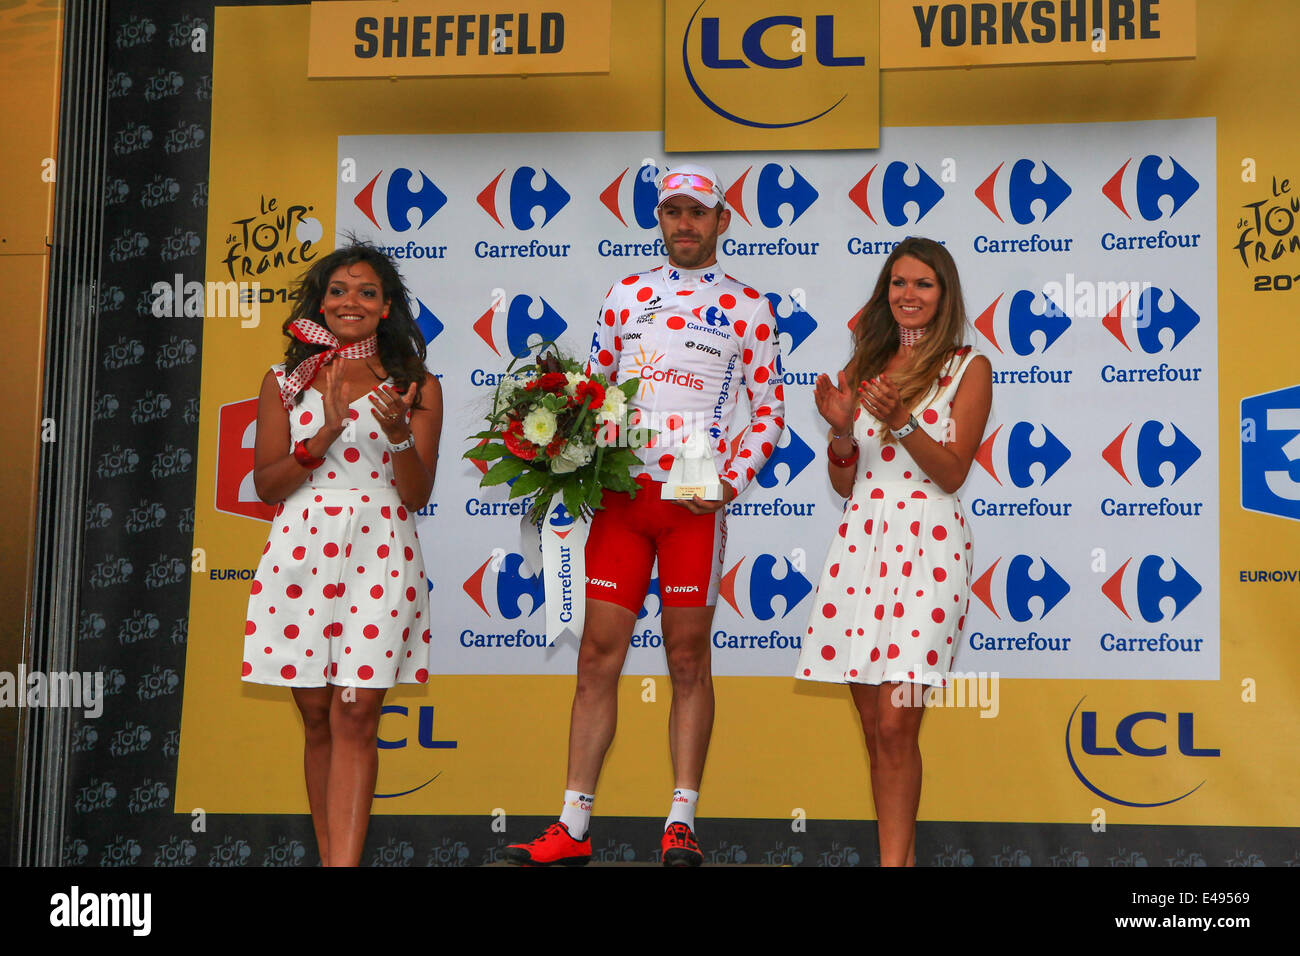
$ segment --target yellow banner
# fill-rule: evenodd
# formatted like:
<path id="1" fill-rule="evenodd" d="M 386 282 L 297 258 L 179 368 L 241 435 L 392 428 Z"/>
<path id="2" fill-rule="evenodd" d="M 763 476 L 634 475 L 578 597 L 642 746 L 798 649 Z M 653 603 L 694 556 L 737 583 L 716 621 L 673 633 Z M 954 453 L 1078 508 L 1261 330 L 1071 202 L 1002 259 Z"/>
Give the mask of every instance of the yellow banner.
<path id="1" fill-rule="evenodd" d="M 1102 62 L 1120 60 L 1187 58 L 1196 56 L 1196 0 L 1016 0 L 1012 2 L 973 2 L 917 3 L 912 0 L 880 0 L 881 70 L 1031 63 Z"/>
<path id="2" fill-rule="evenodd" d="M 668 151 L 877 148 L 879 144 L 878 6 L 876 0 L 834 0 L 814 6 L 789 0 L 668 0 L 665 21 L 665 146 Z"/>
<path id="3" fill-rule="evenodd" d="M 499 5 L 458 3 L 451 0 L 363 0 L 359 2 L 312 2 L 311 13 L 308 77 L 512 75 L 609 72 L 610 0 L 517 0 Z"/>

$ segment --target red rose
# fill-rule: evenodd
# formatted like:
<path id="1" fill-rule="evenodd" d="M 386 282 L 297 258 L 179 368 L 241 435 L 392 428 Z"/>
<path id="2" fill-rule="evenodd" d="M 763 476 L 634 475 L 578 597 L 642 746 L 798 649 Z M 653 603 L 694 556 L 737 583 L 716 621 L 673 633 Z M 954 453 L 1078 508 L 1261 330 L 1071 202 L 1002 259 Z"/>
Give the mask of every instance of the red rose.
<path id="1" fill-rule="evenodd" d="M 563 390 L 567 383 L 567 379 L 566 375 L 560 372 L 551 372 L 543 375 L 537 380 L 538 387 L 543 390 L 554 393 L 558 393 Z"/>
<path id="2" fill-rule="evenodd" d="M 589 407 L 598 408 L 604 403 L 606 395 L 604 387 L 596 381 L 585 381 L 577 385 L 575 391 L 575 399 L 580 405 L 585 397 L 590 397 Z"/>
<path id="3" fill-rule="evenodd" d="M 518 458 L 527 461 L 535 459 L 537 452 L 537 448 L 533 443 L 519 437 L 512 431 L 508 431 L 504 437 L 504 442 L 509 452 Z"/>

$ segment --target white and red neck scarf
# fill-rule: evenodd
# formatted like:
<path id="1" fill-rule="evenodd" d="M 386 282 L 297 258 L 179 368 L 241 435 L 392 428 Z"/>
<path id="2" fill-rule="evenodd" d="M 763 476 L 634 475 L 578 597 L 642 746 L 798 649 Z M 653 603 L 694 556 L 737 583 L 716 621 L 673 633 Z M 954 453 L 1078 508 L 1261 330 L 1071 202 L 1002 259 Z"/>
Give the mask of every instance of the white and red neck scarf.
<path id="1" fill-rule="evenodd" d="M 377 336 L 373 335 L 362 341 L 341 347 L 338 339 L 324 327 L 310 320 L 299 319 L 289 326 L 289 332 L 300 341 L 330 346 L 327 350 L 310 356 L 302 361 L 283 381 L 281 387 L 282 402 L 286 410 L 291 410 L 299 393 L 311 385 L 320 369 L 338 357 L 348 359 L 366 358 L 378 354 Z"/>
<path id="2" fill-rule="evenodd" d="M 929 325 L 916 329 L 905 328 L 900 323 L 897 328 L 900 344 L 902 346 L 910 348 L 915 346 L 925 334 L 928 331 Z"/>

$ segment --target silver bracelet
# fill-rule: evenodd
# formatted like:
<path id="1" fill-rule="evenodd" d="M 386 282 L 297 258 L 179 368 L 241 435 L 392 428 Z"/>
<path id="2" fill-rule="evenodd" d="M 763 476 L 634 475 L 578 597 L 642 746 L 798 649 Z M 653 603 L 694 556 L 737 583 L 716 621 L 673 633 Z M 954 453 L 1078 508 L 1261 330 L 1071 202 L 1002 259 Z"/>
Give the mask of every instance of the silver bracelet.
<path id="1" fill-rule="evenodd" d="M 908 436 L 919 427 L 919 424 L 913 415 L 909 415 L 908 419 L 904 426 L 898 429 L 890 429 L 895 438 L 902 439 Z"/>
<path id="2" fill-rule="evenodd" d="M 395 453 L 414 447 L 415 444 L 413 434 L 408 433 L 407 439 L 400 443 L 396 444 L 389 442 L 389 448 L 390 452 Z"/>

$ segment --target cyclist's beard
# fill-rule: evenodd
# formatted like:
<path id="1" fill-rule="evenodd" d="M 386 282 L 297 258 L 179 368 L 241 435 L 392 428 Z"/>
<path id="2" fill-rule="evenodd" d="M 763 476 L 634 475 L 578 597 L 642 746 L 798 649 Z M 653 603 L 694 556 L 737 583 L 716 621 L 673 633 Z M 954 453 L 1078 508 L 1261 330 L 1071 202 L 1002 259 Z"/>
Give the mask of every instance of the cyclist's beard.
<path id="1" fill-rule="evenodd" d="M 693 244 L 682 246 L 677 243 L 676 236 L 670 246 L 670 259 L 673 264 L 683 268 L 694 269 L 711 263 L 715 256 L 716 244 L 716 237 L 712 237 L 707 240 L 697 235 L 692 235 L 688 238 L 695 240 Z"/>

